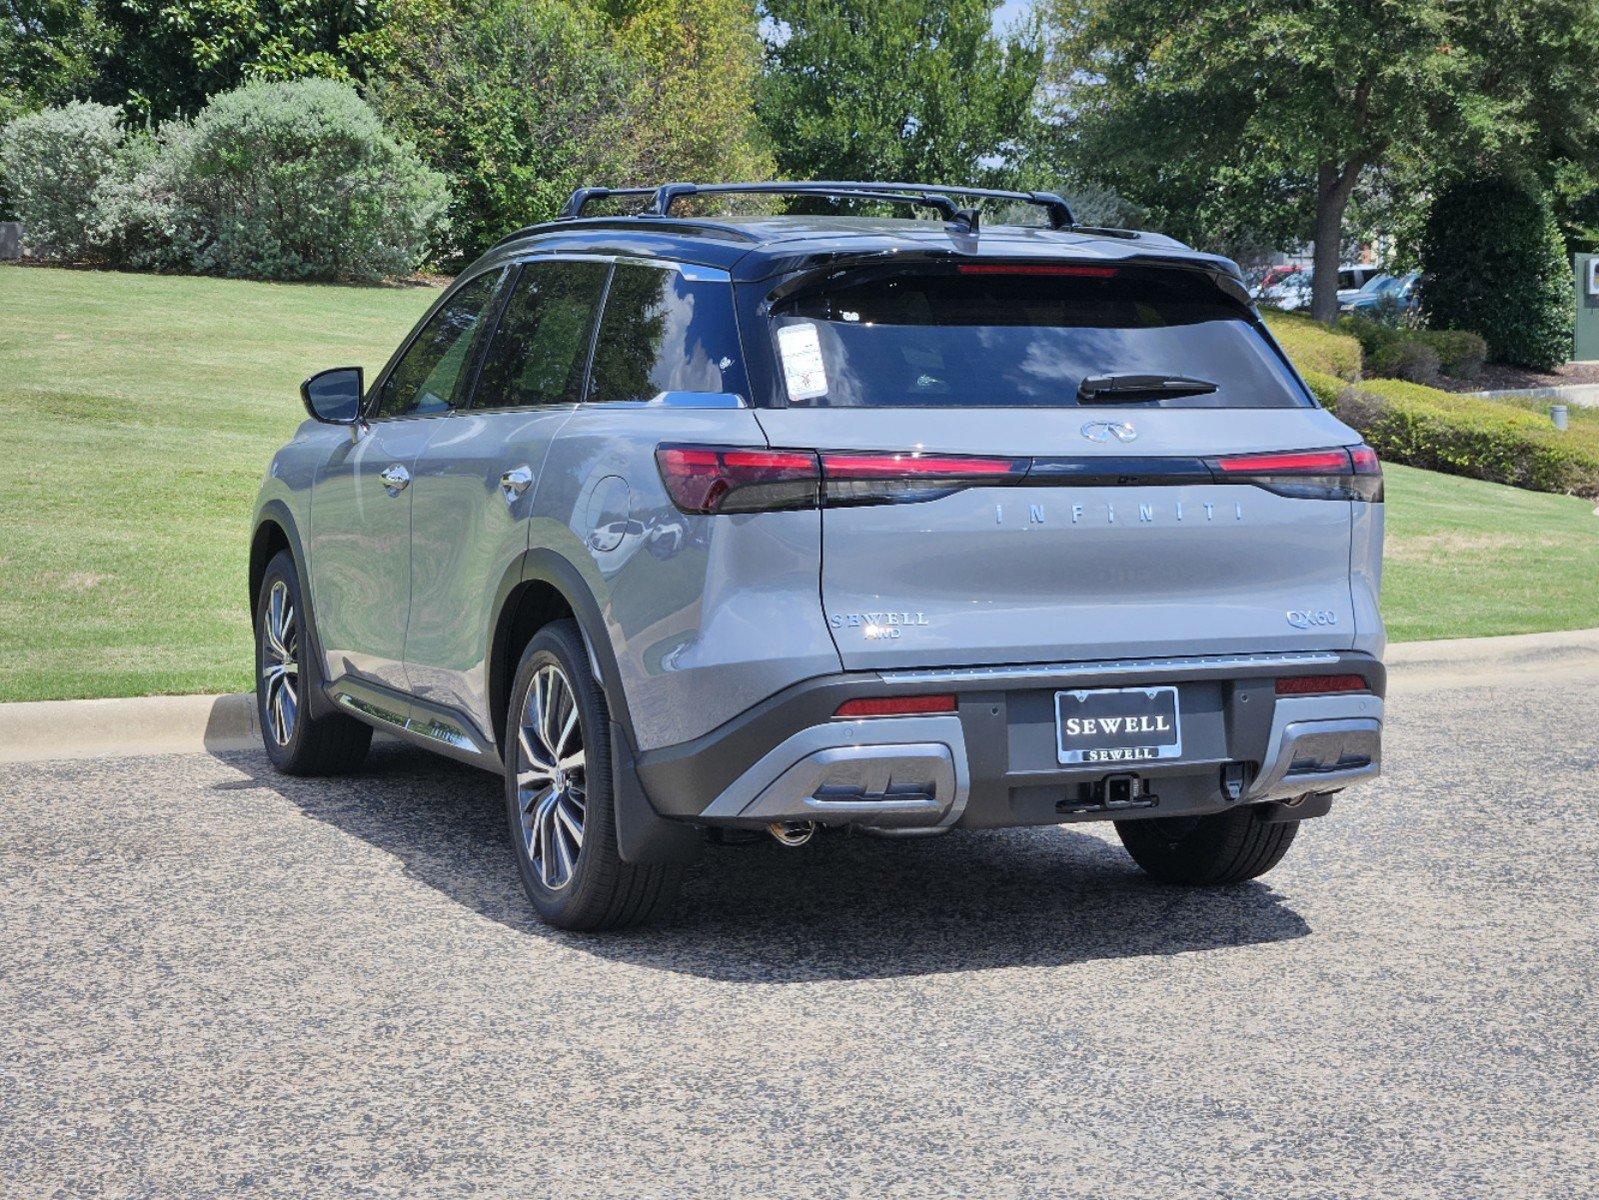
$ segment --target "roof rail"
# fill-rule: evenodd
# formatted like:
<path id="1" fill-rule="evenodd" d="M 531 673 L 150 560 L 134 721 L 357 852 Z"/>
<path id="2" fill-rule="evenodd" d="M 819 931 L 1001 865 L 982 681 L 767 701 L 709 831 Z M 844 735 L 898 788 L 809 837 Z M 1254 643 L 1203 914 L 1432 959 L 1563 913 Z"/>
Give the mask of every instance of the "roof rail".
<path id="1" fill-rule="evenodd" d="M 651 202 L 639 216 L 668 217 L 675 200 L 694 195 L 759 194 L 837 197 L 919 205 L 938 209 L 945 220 L 964 225 L 975 233 L 980 219 L 977 207 L 959 209 L 954 202 L 957 197 L 1009 200 L 1044 207 L 1052 228 L 1059 229 L 1076 225 L 1068 203 L 1058 194 L 895 182 L 839 181 L 785 181 L 705 184 L 685 182 L 666 183 L 654 188 L 618 188 L 588 187 L 575 190 L 561 211 L 561 218 L 579 218 L 588 202 L 621 196 L 652 196 Z"/>

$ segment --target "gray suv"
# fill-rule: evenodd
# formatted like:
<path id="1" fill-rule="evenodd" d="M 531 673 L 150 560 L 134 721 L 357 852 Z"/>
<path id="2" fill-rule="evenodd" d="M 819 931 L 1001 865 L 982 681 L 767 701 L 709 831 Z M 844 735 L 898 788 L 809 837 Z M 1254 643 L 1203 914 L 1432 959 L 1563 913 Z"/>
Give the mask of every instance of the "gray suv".
<path id="1" fill-rule="evenodd" d="M 1385 677 L 1378 593 L 1383 521 L 1381 470 L 1359 436 L 1316 403 L 1252 308 L 1236 266 L 1157 235 L 1080 227 L 1058 196 L 890 183 L 580 189 L 557 220 L 509 236 L 458 277 L 370 385 L 354 367 L 314 375 L 301 389 L 311 417 L 274 457 L 260 493 L 249 564 L 265 751 L 281 771 L 304 774 L 356 769 L 376 729 L 503 775 L 509 826 L 527 895 L 548 922 L 580 930 L 632 925 L 660 911 L 706 838 L 763 830 L 794 846 L 825 826 L 893 836 L 1110 819 L 1136 863 L 1159 881 L 1228 885 L 1266 872 L 1338 790 L 1378 774 Z M 727 192 L 774 192 L 926 208 L 936 219 L 693 215 Z M 620 195 L 643 198 L 635 215 L 584 216 L 588 205 Z M 1019 224 L 987 224 L 956 200 L 1004 208 Z"/>

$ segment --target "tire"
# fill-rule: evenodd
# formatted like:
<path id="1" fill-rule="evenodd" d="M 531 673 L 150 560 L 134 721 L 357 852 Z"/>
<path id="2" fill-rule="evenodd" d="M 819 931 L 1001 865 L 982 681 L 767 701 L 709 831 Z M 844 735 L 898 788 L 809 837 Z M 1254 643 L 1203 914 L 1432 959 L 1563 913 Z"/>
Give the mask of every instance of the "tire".
<path id="1" fill-rule="evenodd" d="M 1256 878 L 1279 863 L 1295 838 L 1299 822 L 1265 823 L 1253 806 L 1205 816 L 1116 821 L 1116 829 L 1125 848 L 1146 874 L 1163 883 L 1203 886 L 1225 886 Z"/>
<path id="2" fill-rule="evenodd" d="M 509 830 L 524 889 L 543 920 L 558 928 L 581 931 L 611 930 L 644 924 L 669 909 L 683 874 L 682 867 L 624 863 L 617 851 L 609 709 L 601 684 L 594 680 L 581 634 L 573 620 L 560 620 L 542 628 L 525 648 L 513 681 L 506 720 L 506 799 Z"/>
<path id="3" fill-rule="evenodd" d="M 367 756 L 373 731 L 370 726 L 336 711 L 313 718 L 304 699 L 321 684 L 318 668 L 303 632 L 306 608 L 292 553 L 283 549 L 269 562 L 258 597 L 255 627 L 257 712 L 265 751 L 279 773 L 306 776 L 343 774 L 357 769 Z"/>

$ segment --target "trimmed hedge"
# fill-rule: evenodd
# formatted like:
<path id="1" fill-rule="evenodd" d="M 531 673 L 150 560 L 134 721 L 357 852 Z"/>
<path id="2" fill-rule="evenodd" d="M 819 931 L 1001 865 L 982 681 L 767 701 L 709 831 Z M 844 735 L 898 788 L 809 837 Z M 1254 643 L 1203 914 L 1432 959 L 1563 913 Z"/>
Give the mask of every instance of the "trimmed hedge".
<path id="1" fill-rule="evenodd" d="M 1413 466 L 1547 492 L 1599 496 L 1599 426 L 1574 424 L 1565 434 L 1555 430 L 1546 416 L 1514 406 L 1442 391 L 1397 380 L 1369 380 L 1341 395 L 1337 405 L 1338 417 L 1359 431 L 1383 458 Z"/>
<path id="2" fill-rule="evenodd" d="M 1323 406 L 1334 413 L 1338 411 L 1340 398 L 1350 385 L 1344 380 L 1318 371 L 1300 369 L 1300 375 L 1311 391 Z"/>
<path id="3" fill-rule="evenodd" d="M 1465 330 L 1442 329 L 1417 331 L 1417 335 L 1437 354 L 1443 373 L 1456 379 L 1470 379 L 1475 377 L 1486 359 L 1487 349 L 1485 340 L 1478 334 Z"/>
<path id="4" fill-rule="evenodd" d="M 1487 353 L 1486 342 L 1477 334 L 1462 330 L 1435 330 L 1413 329 L 1375 319 L 1369 316 L 1354 314 L 1339 318 L 1337 329 L 1359 340 L 1366 373 L 1373 376 L 1401 379 L 1420 384 L 1431 384 L 1441 373 L 1458 379 L 1471 379 L 1480 368 Z"/>
<path id="5" fill-rule="evenodd" d="M 1266 323 L 1293 363 L 1302 371 L 1313 371 L 1351 381 L 1360 379 L 1363 363 L 1361 347 L 1355 338 L 1328 328 L 1308 317 L 1296 314 L 1272 312 L 1264 314 Z"/>

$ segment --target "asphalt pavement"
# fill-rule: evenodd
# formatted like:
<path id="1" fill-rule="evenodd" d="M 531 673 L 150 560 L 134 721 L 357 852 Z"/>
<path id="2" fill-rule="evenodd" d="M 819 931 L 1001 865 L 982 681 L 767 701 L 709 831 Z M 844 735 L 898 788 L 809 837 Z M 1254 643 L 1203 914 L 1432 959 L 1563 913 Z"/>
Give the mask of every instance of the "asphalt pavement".
<path id="1" fill-rule="evenodd" d="M 1147 884 L 1104 827 L 964 834 L 913 843 L 834 837 L 791 851 L 772 843 L 713 849 L 695 871 L 669 924 L 619 937 L 562 935 L 538 925 L 520 894 L 494 779 L 402 747 L 383 747 L 360 777 L 328 782 L 277 778 L 260 755 L 186 755 L 0 766 L 0 1196 L 972 1197 L 1577 1198 L 1599 1189 L 1599 675 L 1542 670 L 1455 683 L 1418 675 L 1390 696 L 1386 774 L 1305 827 L 1285 862 L 1263 881 L 1212 893 Z"/>

